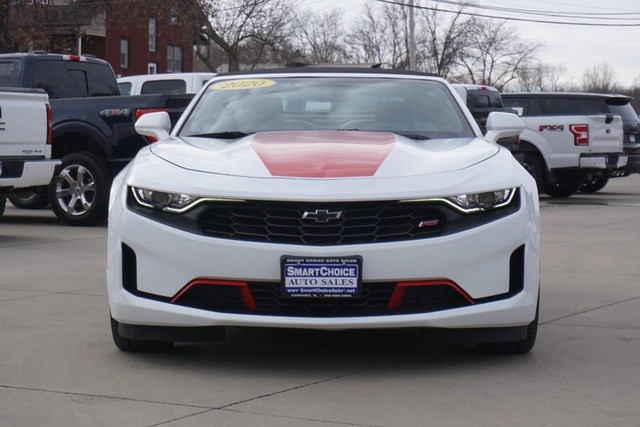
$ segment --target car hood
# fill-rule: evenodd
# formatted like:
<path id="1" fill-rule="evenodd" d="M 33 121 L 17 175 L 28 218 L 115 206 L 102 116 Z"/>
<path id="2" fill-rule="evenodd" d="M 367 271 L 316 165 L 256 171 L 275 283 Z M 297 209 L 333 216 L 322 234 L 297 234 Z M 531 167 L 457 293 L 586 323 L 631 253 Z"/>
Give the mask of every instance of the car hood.
<path id="1" fill-rule="evenodd" d="M 307 179 L 320 178 L 395 177 L 424 175 L 464 169 L 494 156 L 499 150 L 498 146 L 477 138 L 415 140 L 386 132 L 340 131 L 280 131 L 256 133 L 239 139 L 229 140 L 196 137 L 172 138 L 153 145 L 150 150 L 157 156 L 181 168 L 208 173 L 248 177 L 281 177 Z"/>

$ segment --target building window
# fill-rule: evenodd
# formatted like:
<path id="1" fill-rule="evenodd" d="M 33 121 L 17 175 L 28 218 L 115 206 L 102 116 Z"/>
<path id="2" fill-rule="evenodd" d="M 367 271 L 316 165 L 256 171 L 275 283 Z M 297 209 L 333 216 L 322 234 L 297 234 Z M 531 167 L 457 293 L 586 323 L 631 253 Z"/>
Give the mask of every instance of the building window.
<path id="1" fill-rule="evenodd" d="M 129 68 L 129 40 L 127 39 L 121 39 L 120 44 L 120 64 L 121 68 Z"/>
<path id="2" fill-rule="evenodd" d="M 179 46 L 173 46 L 169 45 L 167 49 L 167 72 L 182 72 L 182 48 Z"/>
<path id="3" fill-rule="evenodd" d="M 157 64 L 155 63 L 148 63 L 148 74 L 150 75 L 157 74 Z"/>
<path id="4" fill-rule="evenodd" d="M 156 19 L 154 18 L 149 18 L 148 24 L 149 40 L 149 52 L 156 52 L 156 39 L 157 41 L 156 34 L 157 34 L 156 27 Z"/>

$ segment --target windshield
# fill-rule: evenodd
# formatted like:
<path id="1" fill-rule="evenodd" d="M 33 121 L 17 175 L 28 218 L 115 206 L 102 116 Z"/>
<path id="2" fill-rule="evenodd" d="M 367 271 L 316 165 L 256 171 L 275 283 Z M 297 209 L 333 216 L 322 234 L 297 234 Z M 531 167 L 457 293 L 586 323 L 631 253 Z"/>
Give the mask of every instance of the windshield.
<path id="1" fill-rule="evenodd" d="M 236 138 L 247 134 L 264 131 L 309 130 L 380 131 L 397 133 L 416 139 L 474 137 L 474 132 L 446 86 L 438 81 L 415 80 L 394 78 L 334 77 L 277 77 L 273 78 L 245 78 L 233 80 L 220 80 L 211 84 L 203 95 L 179 132 L 179 136 L 200 136 Z"/>

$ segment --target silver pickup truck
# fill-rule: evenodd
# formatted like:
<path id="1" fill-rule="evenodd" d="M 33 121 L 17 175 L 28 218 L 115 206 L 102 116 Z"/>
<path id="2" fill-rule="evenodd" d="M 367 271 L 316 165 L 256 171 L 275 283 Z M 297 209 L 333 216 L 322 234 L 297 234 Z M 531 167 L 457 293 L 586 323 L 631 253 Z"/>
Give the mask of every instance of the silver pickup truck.
<path id="1" fill-rule="evenodd" d="M 60 160 L 51 160 L 51 125 L 52 119 L 47 94 L 39 89 L 0 88 L 0 218 L 4 212 L 7 197 L 12 197 L 28 192 L 46 191 L 46 187 L 51 180 L 56 166 L 60 164 Z"/>

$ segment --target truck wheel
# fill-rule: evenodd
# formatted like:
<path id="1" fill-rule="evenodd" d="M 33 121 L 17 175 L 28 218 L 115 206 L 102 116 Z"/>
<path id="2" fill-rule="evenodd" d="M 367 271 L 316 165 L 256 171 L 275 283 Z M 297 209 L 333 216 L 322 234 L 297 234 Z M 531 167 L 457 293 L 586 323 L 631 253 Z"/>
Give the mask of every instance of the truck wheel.
<path id="1" fill-rule="evenodd" d="M 584 183 L 580 189 L 581 192 L 586 193 L 595 193 L 603 189 L 607 184 L 609 180 L 609 177 L 597 176 L 592 176 L 588 178 L 590 179 L 586 179 Z"/>
<path id="2" fill-rule="evenodd" d="M 539 193 L 542 193 L 546 185 L 546 176 L 543 164 L 538 154 L 531 152 L 524 152 L 523 158 L 522 165 L 529 174 L 533 177 L 536 183 Z"/>
<path id="3" fill-rule="evenodd" d="M 48 208 L 49 202 L 48 195 L 44 193 L 37 193 L 33 192 L 27 196 L 19 197 L 10 197 L 9 199 L 12 204 L 16 207 L 22 209 L 34 209 L 32 210 Z"/>
<path id="4" fill-rule="evenodd" d="M 552 197 L 559 198 L 566 198 L 578 192 L 582 186 L 585 179 L 584 175 L 560 175 L 556 177 L 556 182 L 547 184 L 544 189 L 544 193 L 545 193 Z"/>
<path id="5" fill-rule="evenodd" d="M 109 168 L 105 161 L 88 153 L 73 153 L 63 157 L 61 165 L 57 168 L 52 181 L 48 189 L 48 193 L 52 208 L 57 217 L 69 225 L 76 226 L 88 226 L 102 223 L 106 220 L 108 212 L 108 202 L 111 179 Z"/>
<path id="6" fill-rule="evenodd" d="M 0 222 L 1 220 L 5 210 L 6 202 L 6 198 L 0 196 Z"/>

